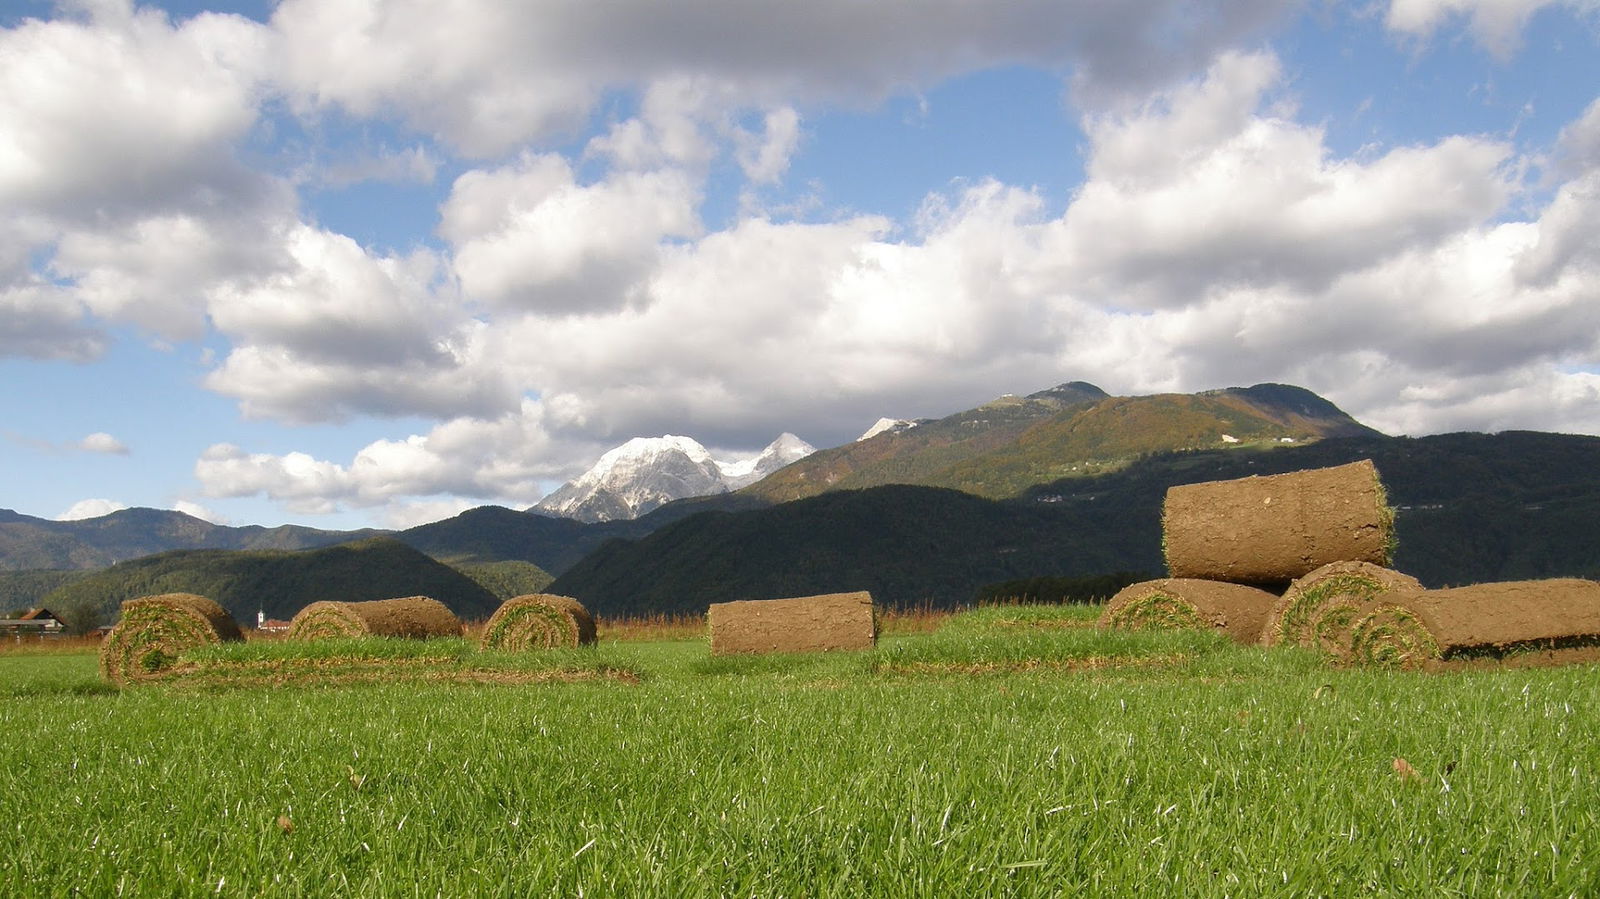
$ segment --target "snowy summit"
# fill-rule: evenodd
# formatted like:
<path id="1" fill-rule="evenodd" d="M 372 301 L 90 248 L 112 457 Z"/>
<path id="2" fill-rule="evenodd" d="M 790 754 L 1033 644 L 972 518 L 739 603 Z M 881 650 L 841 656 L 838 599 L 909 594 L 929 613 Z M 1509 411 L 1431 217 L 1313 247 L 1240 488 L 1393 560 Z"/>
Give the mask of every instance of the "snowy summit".
<path id="1" fill-rule="evenodd" d="M 705 447 L 693 438 L 672 435 L 650 438 L 635 438 L 605 453 L 591 469 L 542 499 L 535 508 L 565 517 L 588 522 L 636 518 L 677 499 L 724 493 L 750 484 L 816 451 L 814 447 L 792 434 L 785 432 L 754 457 L 731 461 L 717 461 Z"/>

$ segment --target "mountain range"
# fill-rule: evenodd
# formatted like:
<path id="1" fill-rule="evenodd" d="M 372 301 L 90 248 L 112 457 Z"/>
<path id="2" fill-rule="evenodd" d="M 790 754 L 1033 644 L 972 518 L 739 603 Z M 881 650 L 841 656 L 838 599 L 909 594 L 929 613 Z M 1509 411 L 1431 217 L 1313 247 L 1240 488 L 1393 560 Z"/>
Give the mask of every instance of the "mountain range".
<path id="1" fill-rule="evenodd" d="M 394 541 L 463 570 L 498 564 L 505 583 L 526 585 L 547 571 L 559 578 L 549 589 L 578 597 L 600 614 L 703 610 L 709 602 L 866 588 L 888 605 L 959 605 L 993 582 L 1025 578 L 1161 571 L 1159 513 L 1166 488 L 1174 484 L 1374 459 L 1399 509 L 1399 567 L 1434 585 L 1519 577 L 1600 575 L 1600 438 L 1519 432 L 1393 439 L 1368 428 L 1311 392 L 1282 384 L 1144 397 L 1113 397 L 1080 381 L 1025 396 L 1009 396 L 939 420 L 895 421 L 851 444 L 806 454 L 751 484 L 733 489 L 747 473 L 718 471 L 712 495 L 669 501 L 641 515 L 590 521 L 490 506 L 393 534 Z M 37 569 L 86 569 L 173 549 L 300 550 L 370 537 L 376 532 L 218 527 L 176 512 L 133 508 L 88 521 L 54 522 L 0 510 L 0 598 L 21 606 L 91 575 Z M 635 504 L 645 494 L 612 484 L 595 490 Z M 780 437 L 767 457 L 781 460 L 786 440 Z M 680 444 L 690 461 L 710 458 Z"/>

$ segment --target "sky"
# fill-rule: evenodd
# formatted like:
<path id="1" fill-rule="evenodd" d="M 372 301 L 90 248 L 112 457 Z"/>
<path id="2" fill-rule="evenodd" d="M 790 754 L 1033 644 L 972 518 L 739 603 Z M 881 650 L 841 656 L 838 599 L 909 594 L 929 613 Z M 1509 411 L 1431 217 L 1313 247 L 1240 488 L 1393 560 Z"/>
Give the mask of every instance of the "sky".
<path id="1" fill-rule="evenodd" d="M 1279 382 L 1305 386 L 1390 435 L 1524 429 L 1600 435 L 1600 0 L 809 0 L 806 4 L 757 0 L 242 0 L 236 3 L 0 0 L 0 507 L 45 518 L 84 518 L 131 506 L 178 509 L 217 523 L 404 528 L 489 503 L 524 509 L 632 436 L 688 435 L 726 459 L 754 453 L 785 430 L 821 447 L 849 442 L 880 417 L 934 417 L 1076 379 L 1125 396 Z"/>

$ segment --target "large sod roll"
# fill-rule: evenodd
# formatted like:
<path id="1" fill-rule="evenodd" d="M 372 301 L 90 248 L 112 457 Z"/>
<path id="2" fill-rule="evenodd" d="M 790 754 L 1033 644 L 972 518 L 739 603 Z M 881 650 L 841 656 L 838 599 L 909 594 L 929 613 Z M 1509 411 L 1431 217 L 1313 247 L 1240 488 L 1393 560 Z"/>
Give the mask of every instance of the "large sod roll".
<path id="1" fill-rule="evenodd" d="M 1285 584 L 1324 565 L 1339 561 L 1363 561 L 1382 566 L 1388 565 L 1393 543 L 1393 516 L 1376 469 L 1370 459 L 1336 467 L 1170 487 L 1163 509 L 1164 548 L 1170 576 L 1256 584 Z"/>
<path id="2" fill-rule="evenodd" d="M 1099 626 L 1118 628 L 1158 628 L 1215 629 L 1242 643 L 1258 643 L 1268 617 L 1278 597 L 1266 591 L 1245 585 L 1195 579 L 1167 578 L 1131 584 L 1112 597 L 1101 616 Z"/>
<path id="3" fill-rule="evenodd" d="M 99 653 L 101 675 L 114 684 L 126 684 L 153 677 L 172 667 L 184 652 L 204 645 L 244 640 L 240 628 L 225 609 L 211 599 L 194 594 L 175 593 L 143 597 L 123 602 L 121 619 L 102 641 Z"/>
<path id="4" fill-rule="evenodd" d="M 1600 645 L 1600 582 L 1567 578 L 1493 583 L 1438 590 L 1398 591 L 1387 593 L 1365 603 L 1357 613 L 1351 629 L 1350 660 L 1355 664 L 1414 669 L 1454 658 L 1498 657 L 1521 650 L 1553 650 Z"/>
<path id="5" fill-rule="evenodd" d="M 745 601 L 710 604 L 708 613 L 712 654 L 786 652 L 810 652 L 836 650 L 868 649 L 875 646 L 877 634 L 875 610 L 871 594 L 864 591 L 781 599 Z"/>
<path id="6" fill-rule="evenodd" d="M 590 645 L 596 642 L 596 625 L 593 617 L 577 599 L 549 594 L 529 594 L 508 599 L 495 612 L 484 629 L 480 642 L 481 649 L 517 652 L 532 650 Z"/>
<path id="7" fill-rule="evenodd" d="M 463 633 L 462 623 L 452 611 L 441 602 L 425 596 L 357 602 L 321 601 L 306 606 L 292 619 L 286 638 L 293 640 L 307 640 L 377 636 L 408 638 L 457 637 Z"/>
<path id="8" fill-rule="evenodd" d="M 1287 645 L 1318 649 L 1339 657 L 1348 654 L 1351 630 L 1356 614 L 1363 604 L 1387 592 L 1422 590 L 1421 584 L 1413 577 L 1369 562 L 1343 561 L 1325 565 L 1295 580 L 1277 603 L 1263 634 L 1263 643 L 1270 645 Z"/>

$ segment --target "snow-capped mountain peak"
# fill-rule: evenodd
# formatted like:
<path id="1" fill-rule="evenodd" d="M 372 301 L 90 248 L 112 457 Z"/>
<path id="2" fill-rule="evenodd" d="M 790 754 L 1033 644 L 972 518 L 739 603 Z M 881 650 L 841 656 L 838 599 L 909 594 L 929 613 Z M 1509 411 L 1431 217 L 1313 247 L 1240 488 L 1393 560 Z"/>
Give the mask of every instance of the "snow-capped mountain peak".
<path id="1" fill-rule="evenodd" d="M 885 417 L 880 419 L 857 438 L 856 442 L 863 441 L 883 433 L 897 433 L 917 426 L 918 422 L 910 420 L 894 419 Z"/>
<path id="2" fill-rule="evenodd" d="M 718 462 L 702 444 L 692 438 L 674 435 L 633 439 L 605 453 L 591 469 L 542 499 L 536 507 L 555 514 L 584 521 L 598 521 L 635 518 L 674 500 L 727 492 L 753 483 L 766 475 L 815 451 L 808 443 L 786 432 L 756 456 L 732 462 Z"/>
<path id="3" fill-rule="evenodd" d="M 728 490 L 734 490 L 755 482 L 778 470 L 815 452 L 816 448 L 792 433 L 785 432 L 755 456 L 749 459 L 732 462 L 717 462 L 718 466 L 728 484 Z"/>

